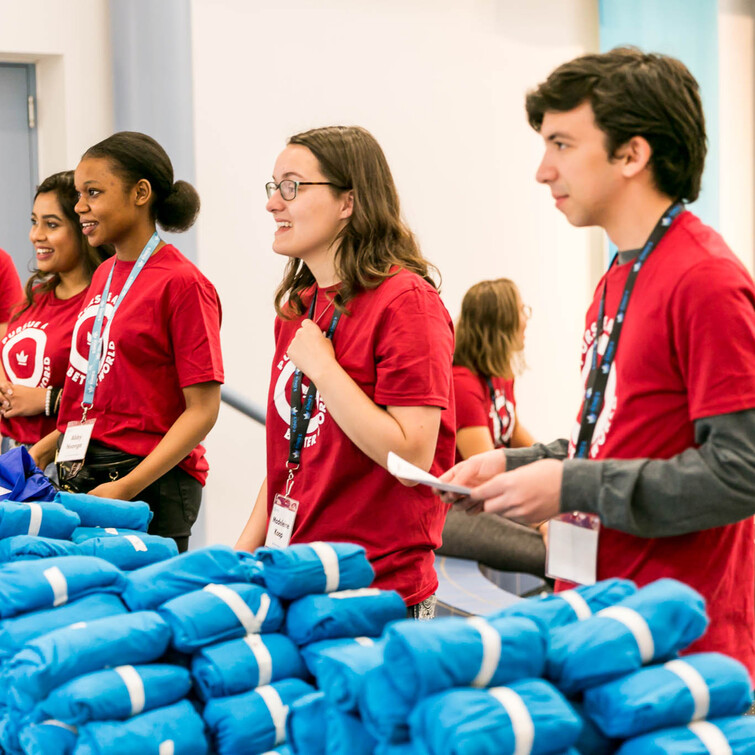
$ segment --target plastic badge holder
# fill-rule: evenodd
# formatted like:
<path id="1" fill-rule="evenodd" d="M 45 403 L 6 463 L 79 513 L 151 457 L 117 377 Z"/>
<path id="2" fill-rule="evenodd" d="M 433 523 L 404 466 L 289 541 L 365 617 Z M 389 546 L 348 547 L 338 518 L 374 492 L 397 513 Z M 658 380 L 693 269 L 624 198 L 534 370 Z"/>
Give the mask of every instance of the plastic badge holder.
<path id="1" fill-rule="evenodd" d="M 546 577 L 567 581 L 582 585 L 590 585 L 596 583 L 597 559 L 597 550 L 600 527 L 599 517 L 593 514 L 580 512 L 572 512 L 553 517 L 548 524 L 548 542 L 546 560 Z"/>

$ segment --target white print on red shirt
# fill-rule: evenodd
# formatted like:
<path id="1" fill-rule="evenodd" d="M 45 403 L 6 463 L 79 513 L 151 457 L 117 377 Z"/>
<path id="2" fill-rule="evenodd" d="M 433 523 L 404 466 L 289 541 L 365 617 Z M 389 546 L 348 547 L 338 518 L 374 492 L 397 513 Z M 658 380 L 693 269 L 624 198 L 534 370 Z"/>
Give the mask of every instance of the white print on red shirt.
<path id="1" fill-rule="evenodd" d="M 29 387 L 45 387 L 49 385 L 50 371 L 50 358 L 45 356 L 47 341 L 46 329 L 49 323 L 37 321 L 30 321 L 8 332 L 2 341 L 2 361 L 8 380 L 12 383 Z"/>
<path id="2" fill-rule="evenodd" d="M 286 395 L 286 388 L 295 370 L 295 366 L 286 355 L 276 366 L 280 373 L 276 381 L 274 393 L 274 403 L 279 416 L 283 419 L 287 426 L 284 437 L 287 441 L 290 437 L 290 404 Z M 307 448 L 316 444 L 320 433 L 320 427 L 326 419 L 327 410 L 324 402 L 317 391 L 315 403 L 316 407 L 309 421 L 303 447 Z M 303 378 L 302 383 L 302 402 L 305 399 L 308 383 Z"/>
<path id="3" fill-rule="evenodd" d="M 605 393 L 605 400 L 595 428 L 590 448 L 589 458 L 596 458 L 600 449 L 604 444 L 614 416 L 617 405 L 616 378 L 616 360 L 614 359 L 610 371 Z M 582 367 L 581 371 L 583 390 L 583 398 L 592 363 L 595 335 L 597 328 L 597 322 L 593 322 L 584 334 L 582 348 Z M 614 318 L 604 318 L 604 325 L 598 348 L 598 356 L 603 357 L 614 325 Z M 576 449 L 576 443 L 579 436 L 580 424 L 579 417 L 574 425 L 569 444 L 569 457 L 572 458 Z"/>
<path id="4" fill-rule="evenodd" d="M 515 408 L 512 402 L 508 400 L 501 390 L 495 389 L 495 411 L 491 404 L 489 415 L 496 436 L 494 439 L 497 445 L 501 439 L 504 445 L 510 441 L 514 428 L 514 423 L 511 421 L 514 416 Z M 502 440 L 498 434 L 500 429 L 501 430 Z M 496 419 L 496 413 L 500 421 Z"/>
<path id="5" fill-rule="evenodd" d="M 101 297 L 98 293 L 79 316 L 73 331 L 71 344 L 70 361 L 66 374 L 74 383 L 85 384 L 91 333 Z M 115 359 L 115 343 L 109 339 L 111 320 L 117 295 L 110 294 L 105 309 L 104 327 L 102 337 L 102 342 L 107 345 L 101 356 L 98 377 L 98 383 L 102 381 L 112 367 Z"/>

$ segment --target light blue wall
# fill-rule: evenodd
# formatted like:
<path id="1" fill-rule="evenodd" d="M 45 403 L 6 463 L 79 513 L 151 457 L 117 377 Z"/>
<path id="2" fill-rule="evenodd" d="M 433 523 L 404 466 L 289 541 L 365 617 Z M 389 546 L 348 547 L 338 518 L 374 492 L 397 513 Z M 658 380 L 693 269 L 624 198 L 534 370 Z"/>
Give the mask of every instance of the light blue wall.
<path id="1" fill-rule="evenodd" d="M 647 52 L 659 52 L 677 57 L 688 67 L 699 83 L 705 113 L 708 138 L 708 151 L 700 198 L 691 207 L 707 223 L 717 228 L 719 219 L 718 72 L 718 0 L 600 0 L 600 45 L 603 52 L 619 45 L 634 45 Z"/>
<path id="2" fill-rule="evenodd" d="M 173 163 L 176 178 L 194 182 L 195 177 L 192 80 L 191 18 L 190 0 L 110 0 L 114 80 L 114 129 L 142 131 L 152 136 L 166 149 Z M 172 240 L 186 256 L 195 261 L 197 257 L 196 233 L 192 230 L 182 234 L 162 234 L 166 240 Z"/>

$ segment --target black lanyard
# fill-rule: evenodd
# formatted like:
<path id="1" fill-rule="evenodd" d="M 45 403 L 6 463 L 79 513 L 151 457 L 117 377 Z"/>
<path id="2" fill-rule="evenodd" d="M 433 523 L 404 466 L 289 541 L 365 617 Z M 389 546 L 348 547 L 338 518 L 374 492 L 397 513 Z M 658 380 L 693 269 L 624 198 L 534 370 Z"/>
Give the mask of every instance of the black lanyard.
<path id="1" fill-rule="evenodd" d="M 302 372 L 298 368 L 294 371 L 291 391 L 290 414 L 290 435 L 288 464 L 289 468 L 299 466 L 301 462 L 301 452 L 314 406 L 317 389 L 313 382 L 309 384 L 304 400 L 304 405 L 302 409 Z M 338 323 L 341 313 L 335 309 L 326 333 L 326 338 L 331 339 Z M 315 310 L 318 292 L 316 288 L 307 316 L 311 320 Z"/>
<path id="2" fill-rule="evenodd" d="M 605 392 L 611 368 L 616 356 L 620 336 L 626 317 L 629 301 L 639 273 L 651 253 L 655 249 L 670 227 L 673 221 L 684 209 L 682 203 L 675 203 L 664 214 L 658 222 L 632 265 L 619 305 L 612 330 L 602 359 L 598 365 L 598 348 L 603 330 L 608 272 L 604 282 L 597 320 L 591 367 L 586 386 L 579 434 L 575 451 L 575 458 L 587 458 L 597 422 L 605 402 Z"/>
<path id="3" fill-rule="evenodd" d="M 490 377 L 486 377 L 486 380 L 488 387 L 492 404 L 493 412 L 494 425 L 498 432 L 498 438 L 496 439 L 494 433 L 494 445 L 497 447 L 505 446 L 503 421 L 498 413 L 496 403 L 496 395 L 492 380 Z"/>

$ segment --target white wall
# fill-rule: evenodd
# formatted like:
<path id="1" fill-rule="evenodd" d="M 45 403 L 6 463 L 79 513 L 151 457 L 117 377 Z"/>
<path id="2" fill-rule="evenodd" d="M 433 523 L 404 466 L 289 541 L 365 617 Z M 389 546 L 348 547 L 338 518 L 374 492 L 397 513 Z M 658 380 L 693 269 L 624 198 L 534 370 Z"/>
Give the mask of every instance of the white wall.
<path id="1" fill-rule="evenodd" d="M 37 112 L 40 178 L 61 170 L 74 168 L 85 149 L 111 133 L 113 121 L 112 72 L 107 0 L 78 0 L 71 2 L 56 0 L 0 0 L 0 61 L 37 63 Z"/>
<path id="2" fill-rule="evenodd" d="M 569 432 L 579 401 L 578 356 L 584 310 L 594 283 L 594 258 L 600 259 L 601 235 L 571 228 L 553 207 L 548 191 L 533 181 L 542 143 L 525 122 L 523 96 L 558 64 L 582 52 L 597 49 L 597 4 L 591 0 L 462 3 L 455 0 L 392 0 L 376 3 L 359 0 L 283 0 L 276 4 L 238 0 L 193 0 L 196 172 L 203 208 L 199 223 L 199 262 L 220 291 L 224 310 L 223 338 L 228 384 L 257 401 L 265 402 L 272 353 L 273 295 L 284 264 L 271 250 L 273 223 L 265 211 L 264 185 L 287 136 L 302 129 L 329 124 L 359 124 L 371 130 L 384 147 L 402 198 L 404 211 L 426 254 L 443 272 L 443 299 L 454 317 L 465 289 L 482 278 L 508 276 L 516 280 L 535 314 L 528 331 L 527 358 L 531 368 L 518 383 L 521 419 L 537 436 L 547 440 Z M 264 472 L 264 431 L 225 407 L 208 443 L 212 471 L 206 494 L 206 539 L 232 543 L 247 517 Z"/>

